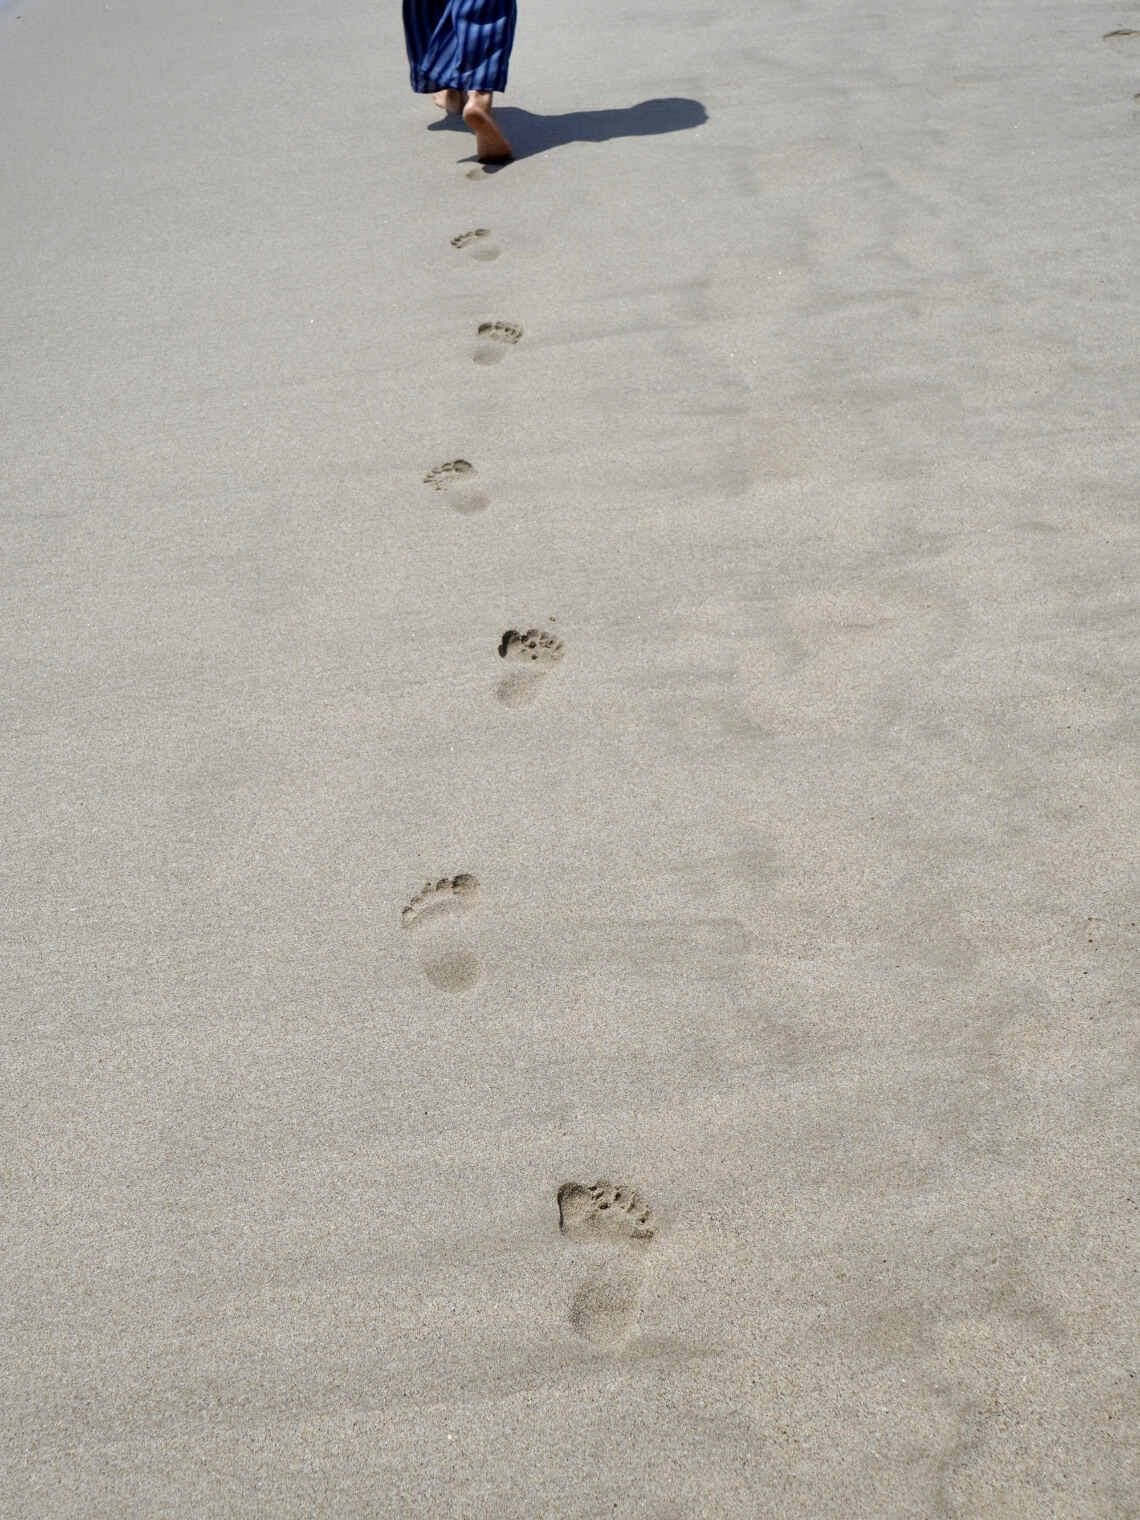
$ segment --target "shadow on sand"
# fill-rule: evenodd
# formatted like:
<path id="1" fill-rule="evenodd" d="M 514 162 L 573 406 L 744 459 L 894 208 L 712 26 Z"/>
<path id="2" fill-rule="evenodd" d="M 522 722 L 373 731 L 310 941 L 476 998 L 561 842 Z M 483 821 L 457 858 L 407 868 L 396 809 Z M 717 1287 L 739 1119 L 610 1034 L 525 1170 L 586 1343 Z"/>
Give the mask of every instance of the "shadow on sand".
<path id="1" fill-rule="evenodd" d="M 537 115 L 524 109 L 495 104 L 495 115 L 512 146 L 516 161 L 574 142 L 602 142 L 624 137 L 655 135 L 692 129 L 708 120 L 707 112 L 700 102 L 685 98 L 666 98 L 645 101 L 628 108 L 576 112 L 547 116 Z M 469 132 L 458 117 L 447 116 L 431 124 L 427 130 Z"/>

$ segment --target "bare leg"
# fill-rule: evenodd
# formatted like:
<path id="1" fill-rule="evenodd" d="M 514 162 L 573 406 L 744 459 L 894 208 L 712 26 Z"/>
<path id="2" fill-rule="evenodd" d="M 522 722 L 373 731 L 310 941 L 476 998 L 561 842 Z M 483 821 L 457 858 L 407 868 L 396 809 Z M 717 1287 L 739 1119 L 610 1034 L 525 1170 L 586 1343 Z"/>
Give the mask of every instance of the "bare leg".
<path id="1" fill-rule="evenodd" d="M 465 123 L 476 133 L 478 157 L 484 161 L 502 161 L 511 159 L 513 155 L 510 145 L 497 124 L 491 109 L 492 92 L 470 91 L 462 113 Z"/>
<path id="2" fill-rule="evenodd" d="M 435 92 L 434 101 L 437 106 L 449 114 L 461 114 L 464 106 L 464 92 L 457 89 L 446 89 Z"/>

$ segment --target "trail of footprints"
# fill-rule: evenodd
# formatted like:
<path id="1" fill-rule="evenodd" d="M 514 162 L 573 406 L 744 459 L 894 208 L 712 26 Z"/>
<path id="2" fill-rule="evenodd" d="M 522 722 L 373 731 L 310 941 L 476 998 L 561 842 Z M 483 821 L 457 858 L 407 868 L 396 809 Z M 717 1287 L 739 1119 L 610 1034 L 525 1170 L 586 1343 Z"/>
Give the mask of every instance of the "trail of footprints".
<path id="1" fill-rule="evenodd" d="M 620 1347 L 635 1320 L 648 1252 L 659 1230 L 654 1210 L 633 1187 L 603 1180 L 588 1184 L 570 1180 L 559 1188 L 556 1199 L 560 1234 L 576 1258 L 567 1312 L 568 1323 L 579 1336 L 603 1348 Z M 402 926 L 415 936 L 425 977 L 435 987 L 452 995 L 472 990 L 482 978 L 476 928 L 480 895 L 479 882 L 469 872 L 427 882 L 402 910 Z M 495 689 L 498 699 L 509 707 L 529 706 L 565 653 L 561 640 L 547 630 L 534 628 L 523 631 L 508 628 L 501 637 L 498 653 L 511 667 Z M 473 488 L 474 465 L 458 458 L 430 469 L 424 483 L 444 494 L 455 511 L 467 515 L 483 511 L 489 503 L 483 493 Z M 478 324 L 473 360 L 484 367 L 500 363 L 524 336 L 521 325 L 496 319 Z M 451 247 L 480 262 L 499 259 L 502 249 L 491 240 L 491 229 L 478 227 L 451 238 Z M 1105 34 L 1104 41 L 1121 52 L 1140 55 L 1140 30 L 1122 27 Z M 468 173 L 470 179 L 481 178 L 492 170 L 481 166 Z"/>
<path id="2" fill-rule="evenodd" d="M 659 1229 L 653 1209 L 633 1187 L 602 1180 L 590 1184 L 568 1181 L 559 1188 L 556 1199 L 559 1231 L 574 1257 L 566 1320 L 577 1335 L 601 1348 L 619 1348 L 634 1322 L 644 1274 L 646 1252 Z M 477 938 L 481 889 L 475 875 L 465 872 L 427 881 L 402 909 L 401 926 L 413 936 L 423 974 L 432 986 L 453 996 L 477 987 L 483 973 Z M 497 651 L 508 668 L 496 687 L 496 698 L 507 707 L 529 707 L 566 653 L 562 640 L 548 629 L 504 630 Z M 451 508 L 461 515 L 475 515 L 488 507 L 487 496 L 473 484 L 478 471 L 469 461 L 457 457 L 433 467 L 424 475 L 424 484 L 444 496 Z M 479 323 L 474 361 L 485 366 L 499 363 L 524 335 L 521 326 L 504 320 Z M 490 228 L 475 228 L 451 239 L 452 247 L 483 263 L 497 260 L 503 250 L 491 240 Z"/>

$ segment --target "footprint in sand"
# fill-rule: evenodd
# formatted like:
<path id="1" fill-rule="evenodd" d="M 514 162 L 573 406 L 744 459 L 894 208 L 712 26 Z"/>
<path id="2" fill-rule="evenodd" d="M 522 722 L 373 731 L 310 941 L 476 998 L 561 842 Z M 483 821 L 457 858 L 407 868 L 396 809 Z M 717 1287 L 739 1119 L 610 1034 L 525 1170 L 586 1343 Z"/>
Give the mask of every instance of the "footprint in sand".
<path id="1" fill-rule="evenodd" d="M 579 1252 L 584 1276 L 573 1293 L 568 1312 L 569 1323 L 578 1334 L 597 1345 L 619 1347 L 634 1321 L 644 1270 L 644 1256 L 658 1229 L 652 1209 L 632 1188 L 601 1180 L 589 1186 L 570 1181 L 560 1188 L 557 1196 L 560 1232 Z"/>
<path id="2" fill-rule="evenodd" d="M 420 958 L 425 975 L 434 986 L 449 993 L 458 993 L 471 989 L 480 981 L 481 965 L 468 937 L 469 917 L 478 904 L 481 893 L 476 878 L 468 872 L 427 883 L 402 910 L 401 925 L 416 935 L 420 942 Z"/>
<path id="3" fill-rule="evenodd" d="M 474 466 L 464 459 L 456 459 L 442 464 L 430 470 L 424 477 L 424 483 L 441 492 L 446 492 L 449 505 L 460 515 L 473 515 L 485 510 L 489 504 L 486 495 L 470 485 L 470 481 L 477 473 Z"/>
<path id="4" fill-rule="evenodd" d="M 1140 56 L 1140 30 L 1127 28 L 1119 28 L 1104 35 L 1103 40 L 1111 45 L 1117 50 L 1128 55 Z"/>
<path id="5" fill-rule="evenodd" d="M 500 321 L 481 323 L 477 329 L 477 335 L 480 341 L 477 345 L 473 356 L 476 363 L 483 365 L 490 365 L 499 363 L 511 348 L 517 344 L 523 335 L 523 329 L 516 324 Z"/>
<path id="6" fill-rule="evenodd" d="M 499 246 L 487 240 L 492 236 L 489 228 L 477 228 L 451 238 L 451 246 L 467 253 L 469 257 L 481 262 L 493 261 L 499 258 L 502 250 Z"/>
<path id="7" fill-rule="evenodd" d="M 557 637 L 545 630 L 531 629 L 524 632 L 509 628 L 502 636 L 498 651 L 501 658 L 511 662 L 512 670 L 497 684 L 496 697 L 508 706 L 526 706 L 534 702 L 548 673 L 563 659 L 564 646 Z"/>

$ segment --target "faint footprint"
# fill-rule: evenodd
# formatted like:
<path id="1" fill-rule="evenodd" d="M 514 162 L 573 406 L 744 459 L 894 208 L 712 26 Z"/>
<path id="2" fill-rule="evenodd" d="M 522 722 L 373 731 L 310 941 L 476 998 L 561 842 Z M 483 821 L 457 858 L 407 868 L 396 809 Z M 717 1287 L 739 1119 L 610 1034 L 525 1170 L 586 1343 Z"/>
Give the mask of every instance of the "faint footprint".
<path id="1" fill-rule="evenodd" d="M 474 987 L 480 979 L 481 967 L 477 954 L 468 942 L 465 920 L 478 903 L 480 892 L 476 878 L 467 872 L 427 883 L 402 911 L 401 925 L 422 938 L 421 963 L 426 976 L 433 985 L 449 993 L 458 993 Z"/>
<path id="2" fill-rule="evenodd" d="M 1127 28 L 1119 28 L 1104 35 L 1103 39 L 1117 50 L 1129 55 L 1140 55 L 1140 30 Z"/>
<path id="3" fill-rule="evenodd" d="M 621 1345 L 634 1319 L 644 1270 L 644 1253 L 656 1234 L 656 1221 L 650 1207 L 631 1187 L 600 1181 L 588 1186 L 573 1181 L 563 1185 L 557 1194 L 560 1233 L 576 1247 L 582 1248 L 585 1276 L 573 1292 L 568 1313 L 569 1323 L 578 1334 L 598 1345 Z"/>
<path id="4" fill-rule="evenodd" d="M 466 484 L 477 472 L 472 464 L 465 460 L 457 459 L 440 465 L 429 471 L 424 478 L 424 483 L 432 486 L 435 490 L 447 493 L 449 505 L 461 515 L 474 515 L 486 509 L 489 503 L 484 493 Z"/>
<path id="5" fill-rule="evenodd" d="M 489 228 L 476 228 L 451 239 L 451 244 L 454 248 L 466 251 L 471 258 L 483 262 L 496 260 L 501 254 L 501 248 L 495 244 L 485 241 L 492 235 Z"/>
<path id="6" fill-rule="evenodd" d="M 564 646 L 558 638 L 545 630 L 533 629 L 522 632 L 511 629 L 503 633 L 498 652 L 500 656 L 516 666 L 498 684 L 496 695 L 501 702 L 513 706 L 529 705 L 534 702 L 547 674 L 564 656 Z"/>
<path id="7" fill-rule="evenodd" d="M 505 357 L 510 348 L 517 344 L 523 335 L 521 326 L 507 322 L 498 321 L 480 323 L 476 334 L 482 341 L 477 345 L 473 356 L 476 363 L 484 365 L 497 364 Z"/>

